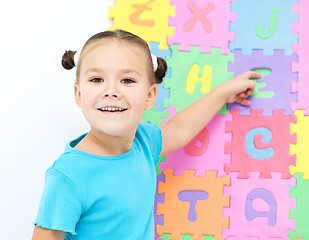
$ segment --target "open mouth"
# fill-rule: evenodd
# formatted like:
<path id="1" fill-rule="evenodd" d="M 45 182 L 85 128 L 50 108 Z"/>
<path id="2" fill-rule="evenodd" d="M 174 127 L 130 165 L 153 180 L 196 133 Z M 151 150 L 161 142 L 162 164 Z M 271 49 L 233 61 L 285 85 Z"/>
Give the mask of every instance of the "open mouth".
<path id="1" fill-rule="evenodd" d="M 127 108 L 112 107 L 103 107 L 105 108 L 101 108 L 97 109 L 103 112 L 122 112 L 127 110 Z"/>

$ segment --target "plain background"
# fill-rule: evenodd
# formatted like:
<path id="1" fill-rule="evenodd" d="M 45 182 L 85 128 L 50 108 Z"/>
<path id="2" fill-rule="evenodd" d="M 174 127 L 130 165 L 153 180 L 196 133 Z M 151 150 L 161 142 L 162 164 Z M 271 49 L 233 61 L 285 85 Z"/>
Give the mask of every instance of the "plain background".
<path id="1" fill-rule="evenodd" d="M 94 34 L 112 27 L 112 22 L 108 17 L 108 9 L 115 4 L 113 0 L 54 0 L 50 1 L 34 0 L 12 0 L 8 1 L 0 0 L 0 121 L 0 239 L 12 240 L 31 239 L 33 228 L 32 223 L 35 219 L 41 195 L 44 185 L 44 177 L 46 169 L 50 166 L 63 151 L 66 143 L 72 139 L 88 131 L 89 127 L 80 110 L 75 104 L 73 87 L 75 79 L 75 70 L 68 71 L 61 67 L 61 57 L 65 50 L 80 50 L 85 41 Z"/>

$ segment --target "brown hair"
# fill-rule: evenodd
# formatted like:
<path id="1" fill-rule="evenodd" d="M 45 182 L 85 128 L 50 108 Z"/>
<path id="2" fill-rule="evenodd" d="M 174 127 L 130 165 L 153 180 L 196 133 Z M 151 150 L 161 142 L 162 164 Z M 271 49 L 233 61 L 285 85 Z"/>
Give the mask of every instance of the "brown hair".
<path id="1" fill-rule="evenodd" d="M 140 47 L 147 53 L 148 57 L 148 66 L 150 79 L 152 80 L 152 83 L 157 83 L 157 84 L 162 82 L 167 70 L 167 65 L 164 59 L 157 57 L 158 66 L 156 71 L 154 72 L 151 54 L 147 42 L 141 38 L 129 32 L 122 30 L 116 30 L 114 31 L 106 31 L 98 33 L 89 38 L 84 45 L 81 51 L 80 55 L 80 59 L 82 59 L 84 49 L 100 40 L 107 38 L 113 38 L 127 42 L 135 45 Z M 65 52 L 62 58 L 62 66 L 66 69 L 71 69 L 76 66 L 76 64 L 74 61 L 74 56 L 76 53 L 76 51 L 65 51 Z M 76 82 L 78 82 L 81 61 L 79 60 L 77 64 L 76 79 Z"/>

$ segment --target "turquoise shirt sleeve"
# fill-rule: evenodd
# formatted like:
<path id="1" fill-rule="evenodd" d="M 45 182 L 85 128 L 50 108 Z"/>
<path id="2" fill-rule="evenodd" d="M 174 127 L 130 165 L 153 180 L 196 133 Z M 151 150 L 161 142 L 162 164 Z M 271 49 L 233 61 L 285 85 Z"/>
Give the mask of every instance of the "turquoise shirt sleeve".
<path id="1" fill-rule="evenodd" d="M 155 166 L 157 165 L 160 159 L 160 154 L 162 150 L 162 134 L 161 129 L 149 122 L 145 123 L 140 123 L 141 129 L 145 138 L 147 138 L 154 162 Z"/>
<path id="2" fill-rule="evenodd" d="M 38 212 L 37 217 L 34 223 L 35 225 L 49 229 L 58 230 L 71 233 L 76 236 L 75 228 L 76 224 L 80 218 L 84 208 L 84 201 L 82 195 L 72 181 L 67 177 L 57 170 L 53 168 L 49 168 L 46 173 L 45 180 L 45 185 L 41 199 Z"/>

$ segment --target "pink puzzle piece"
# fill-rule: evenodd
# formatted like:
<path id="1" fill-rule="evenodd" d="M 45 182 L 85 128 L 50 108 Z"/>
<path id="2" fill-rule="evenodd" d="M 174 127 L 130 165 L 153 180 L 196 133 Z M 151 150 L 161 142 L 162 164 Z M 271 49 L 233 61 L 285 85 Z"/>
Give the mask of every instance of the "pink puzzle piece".
<path id="1" fill-rule="evenodd" d="M 160 167 L 161 171 L 168 169 L 174 169 L 174 175 L 183 176 L 183 170 L 187 169 L 190 170 L 196 170 L 195 176 L 205 176 L 205 170 L 218 172 L 217 176 L 222 177 L 226 175 L 224 171 L 224 164 L 230 162 L 229 156 L 225 155 L 224 152 L 225 141 L 231 141 L 231 134 L 225 133 L 225 122 L 232 119 L 231 114 L 225 115 L 216 115 L 213 119 L 187 146 L 167 155 L 166 162 L 161 162 Z M 176 107 L 170 107 L 166 109 L 169 111 L 169 118 L 171 118 L 175 115 Z"/>
<path id="2" fill-rule="evenodd" d="M 294 52 L 298 53 L 300 49 L 305 51 L 308 56 L 309 54 L 309 30 L 308 26 L 309 20 L 309 13 L 308 15 L 309 9 L 309 1 L 307 0 L 299 0 L 298 3 L 294 2 L 293 3 L 293 13 L 298 13 L 298 23 L 293 23 L 292 28 L 292 32 L 294 33 L 298 33 L 298 43 L 293 43 L 292 47 Z"/>
<path id="3" fill-rule="evenodd" d="M 298 82 L 292 82 L 292 84 L 291 88 L 292 92 L 297 92 L 298 99 L 297 102 L 293 102 L 291 103 L 291 107 L 293 111 L 296 111 L 301 109 L 305 111 L 304 115 L 309 115 L 309 96 L 308 92 L 309 88 L 309 55 L 305 55 L 307 54 L 303 50 L 298 52 L 299 58 L 298 57 L 298 62 L 293 62 L 292 65 L 292 72 L 298 72 Z"/>
<path id="4" fill-rule="evenodd" d="M 296 181 L 294 177 L 288 180 L 281 180 L 281 173 L 272 173 L 272 179 L 259 179 L 259 173 L 249 173 L 249 179 L 238 179 L 236 173 L 229 174 L 231 181 L 231 186 L 224 189 L 224 195 L 230 195 L 231 202 L 229 208 L 224 209 L 223 216 L 226 217 L 230 217 L 230 229 L 223 229 L 223 236 L 228 240 L 233 239 L 237 240 L 250 239 L 274 239 L 289 240 L 289 230 L 295 230 L 295 220 L 289 220 L 289 209 L 291 208 L 296 209 L 296 199 L 289 197 L 290 186 L 296 186 Z"/>
<path id="5" fill-rule="evenodd" d="M 232 141 L 226 143 L 225 153 L 231 155 L 231 159 L 230 163 L 225 165 L 225 170 L 227 174 L 231 172 L 239 172 L 238 178 L 248 178 L 248 172 L 260 172 L 260 178 L 271 178 L 271 172 L 277 172 L 281 173 L 283 178 L 287 179 L 292 177 L 289 171 L 289 167 L 296 164 L 296 155 L 291 156 L 289 149 L 291 143 L 296 144 L 296 134 L 290 134 L 290 123 L 296 123 L 296 115 L 288 116 L 283 115 L 283 110 L 273 110 L 273 116 L 262 116 L 262 110 L 251 110 L 251 115 L 247 116 L 240 115 L 240 110 L 234 110 L 229 113 L 233 115 L 233 122 L 226 122 L 226 131 L 232 133 Z"/>
<path id="6" fill-rule="evenodd" d="M 230 12 L 230 4 L 231 0 L 208 0 L 207 2 L 203 1 L 189 0 L 171 0 L 169 4 L 177 6 L 176 7 L 175 17 L 170 16 L 169 25 L 174 26 L 174 32 L 173 37 L 168 37 L 167 41 L 170 46 L 173 44 L 179 44 L 180 46 L 179 50 L 184 51 L 190 51 L 189 45 L 197 46 L 201 46 L 201 52 L 206 53 L 210 53 L 210 47 L 222 48 L 222 54 L 230 54 L 229 46 L 229 42 L 234 42 L 235 37 L 235 33 L 229 31 L 229 23 L 236 20 L 235 12 Z"/>

